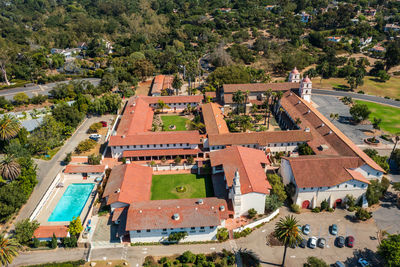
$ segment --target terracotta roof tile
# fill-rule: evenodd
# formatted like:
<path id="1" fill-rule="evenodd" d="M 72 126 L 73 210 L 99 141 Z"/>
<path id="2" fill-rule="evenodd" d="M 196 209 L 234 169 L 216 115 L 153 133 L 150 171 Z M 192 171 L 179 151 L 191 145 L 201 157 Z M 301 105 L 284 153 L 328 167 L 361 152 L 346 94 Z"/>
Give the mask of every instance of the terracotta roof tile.
<path id="1" fill-rule="evenodd" d="M 64 171 L 64 173 L 103 173 L 105 170 L 105 166 L 103 165 L 90 165 L 82 164 L 76 165 L 70 164 L 68 165 L 67 165 Z"/>
<path id="2" fill-rule="evenodd" d="M 107 182 L 103 195 L 103 197 L 108 197 L 107 204 L 111 204 L 116 202 L 120 202 L 129 204 L 133 202 L 144 201 L 150 200 L 151 192 L 152 172 L 152 168 L 131 163 L 132 164 L 127 164 L 116 166 L 112 170 Z"/>
<path id="3" fill-rule="evenodd" d="M 229 187 L 232 186 L 236 170 L 239 171 L 242 195 L 243 194 L 254 192 L 268 194 L 271 187 L 267 179 L 266 174 L 262 165 L 263 164 L 269 165 L 270 163 L 264 152 L 260 150 L 238 146 L 234 146 L 222 150 L 214 151 L 210 153 L 211 166 L 215 166 L 222 165 L 225 173 L 226 181 Z"/>
<path id="4" fill-rule="evenodd" d="M 334 186 L 350 180 L 355 179 L 365 183 L 370 183 L 359 172 L 349 169 L 355 169 L 361 165 L 361 159 L 357 157 L 329 156 L 314 155 L 313 156 L 285 157 L 282 159 L 289 161 L 296 183 L 299 188 L 323 187 Z"/>
<path id="5" fill-rule="evenodd" d="M 161 94 L 162 88 L 163 90 L 164 75 L 158 75 L 153 79 L 153 83 L 151 92 L 152 94 L 157 93 Z"/>
<path id="6" fill-rule="evenodd" d="M 154 112 L 147 102 L 141 97 L 134 97 L 129 99 L 122 117 L 117 129 L 117 135 L 121 136 L 124 135 L 129 135 L 140 132 L 151 131 Z"/>
<path id="7" fill-rule="evenodd" d="M 132 203 L 129 208 L 127 218 L 126 231 L 153 229 L 186 228 L 193 227 L 200 227 L 217 226 L 221 224 L 221 220 L 227 219 L 228 215 L 227 210 L 227 202 L 223 199 L 218 199 L 214 197 L 202 199 L 203 204 L 199 204 L 199 199 L 183 199 L 157 200 Z M 176 220 L 173 219 L 173 214 L 178 214 L 180 219 Z M 224 210 L 220 210 L 220 206 L 224 206 Z"/>
<path id="8" fill-rule="evenodd" d="M 109 146 L 137 145 L 160 144 L 181 144 L 179 143 L 186 144 L 186 143 L 193 144 L 201 144 L 200 135 L 198 131 L 172 131 L 168 132 L 143 132 L 130 135 L 126 136 L 110 136 Z"/>
<path id="9" fill-rule="evenodd" d="M 276 131 L 262 132 L 240 133 L 214 134 L 210 134 L 208 138 L 210 146 L 223 145 L 236 145 L 257 144 L 261 146 L 265 146 L 272 143 L 302 142 L 310 141 L 312 137 L 311 133 L 300 130 L 293 130 L 291 131 Z"/>
<path id="10" fill-rule="evenodd" d="M 207 104 L 203 104 L 202 107 L 202 113 L 207 133 L 210 134 L 220 134 L 229 133 L 229 130 L 226 123 L 224 119 L 224 116 L 221 110 L 221 106 L 217 104 L 213 103 L 209 103 Z"/>
<path id="11" fill-rule="evenodd" d="M 69 236 L 68 231 L 68 227 L 65 225 L 55 225 L 53 226 L 39 226 L 34 232 L 33 236 L 37 238 L 49 238 L 53 237 L 53 233 L 57 238 L 64 238 L 68 236 Z"/>

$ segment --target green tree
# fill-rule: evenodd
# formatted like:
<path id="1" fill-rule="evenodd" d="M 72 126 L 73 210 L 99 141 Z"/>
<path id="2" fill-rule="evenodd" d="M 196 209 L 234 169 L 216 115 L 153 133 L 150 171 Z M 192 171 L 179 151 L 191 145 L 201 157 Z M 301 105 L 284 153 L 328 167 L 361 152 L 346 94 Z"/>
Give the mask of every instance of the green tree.
<path id="1" fill-rule="evenodd" d="M 28 220 L 30 219 L 26 219 L 21 221 L 20 221 L 15 224 L 15 237 L 17 241 L 21 244 L 28 244 L 32 239 L 34 232 L 39 226 L 40 225 L 36 220 L 32 221 Z"/>
<path id="2" fill-rule="evenodd" d="M 284 216 L 286 217 L 280 219 L 278 223 L 276 223 L 274 233 L 275 237 L 281 242 L 283 243 L 284 247 L 284 253 L 282 262 L 282 266 L 285 266 L 285 261 L 287 249 L 287 247 L 289 247 L 297 245 L 302 239 L 302 234 L 299 230 L 299 224 L 297 220 L 294 216 L 290 215 L 288 216 Z"/>
<path id="3" fill-rule="evenodd" d="M 58 242 L 56 237 L 54 233 L 53 234 L 52 238 L 50 242 L 50 247 L 53 249 L 57 248 Z"/>
<path id="4" fill-rule="evenodd" d="M 385 55 L 386 65 L 386 70 L 388 70 L 391 68 L 400 64 L 400 45 L 398 41 L 396 42 L 390 42 L 388 46 L 387 47 Z"/>
<path id="5" fill-rule="evenodd" d="M 162 114 L 164 109 L 164 108 L 168 108 L 170 107 L 166 104 L 165 103 L 164 101 L 160 100 L 159 100 L 157 105 L 159 109 L 161 109 Z"/>
<path id="6" fill-rule="evenodd" d="M 381 82 L 385 82 L 389 80 L 391 76 L 384 70 L 379 70 L 377 74 L 377 75 L 379 78 Z"/>
<path id="7" fill-rule="evenodd" d="M 8 114 L 5 114 L 0 120 L 0 139 L 3 140 L 8 140 L 16 136 L 20 130 L 21 129 L 21 125 L 20 123 L 15 117 Z"/>
<path id="8" fill-rule="evenodd" d="M 180 156 L 176 156 L 174 160 L 175 164 L 177 164 L 181 163 L 181 159 L 182 160 Z"/>
<path id="9" fill-rule="evenodd" d="M 265 201 L 265 208 L 266 212 L 272 212 L 279 208 L 283 205 L 283 203 L 279 198 L 277 195 L 274 195 L 270 194 L 272 195 L 267 195 Z"/>
<path id="10" fill-rule="evenodd" d="M 76 128 L 78 125 L 82 120 L 84 116 L 84 114 L 74 107 L 69 105 L 65 103 L 62 104 L 58 105 L 57 106 L 57 107 L 53 109 L 52 114 L 55 119 L 59 122 L 62 122 L 64 125 Z"/>
<path id="11" fill-rule="evenodd" d="M 299 155 L 313 155 L 315 154 L 311 147 L 306 143 L 303 143 L 298 145 L 298 151 Z"/>
<path id="12" fill-rule="evenodd" d="M 245 100 L 245 96 L 241 90 L 237 90 L 239 91 L 234 92 L 232 98 L 233 102 L 236 104 L 236 108 L 237 114 L 239 114 L 240 106 L 244 101 Z"/>
<path id="13" fill-rule="evenodd" d="M 25 94 L 27 93 L 22 92 L 20 93 L 16 93 L 18 94 L 14 95 L 13 99 L 16 105 L 24 105 L 29 103 L 29 97 Z"/>
<path id="14" fill-rule="evenodd" d="M 366 104 L 361 104 L 357 103 L 350 108 L 350 113 L 352 117 L 355 122 L 360 122 L 366 119 L 367 119 L 371 112 Z"/>
<path id="15" fill-rule="evenodd" d="M 81 220 L 79 216 L 77 217 L 73 217 L 73 218 L 69 225 L 68 229 L 71 236 L 78 236 L 83 230 L 83 228 Z"/>
<path id="16" fill-rule="evenodd" d="M 20 175 L 21 171 L 21 167 L 18 162 L 14 159 L 14 157 L 10 155 L 6 155 L 0 162 L 0 176 L 7 180 L 9 180 L 11 181 L 15 179 Z"/>
<path id="17" fill-rule="evenodd" d="M 172 83 L 172 87 L 176 90 L 176 94 L 177 96 L 180 90 L 183 85 L 183 82 L 181 78 L 176 74 L 175 73 L 174 78 Z"/>
<path id="18" fill-rule="evenodd" d="M 224 84 L 235 84 L 248 83 L 251 81 L 251 77 L 244 67 L 238 66 L 233 66 L 235 65 L 231 66 L 219 67 L 209 75 L 207 79 L 209 83 L 213 86 L 217 88 L 221 87 Z"/>
<path id="19" fill-rule="evenodd" d="M 386 237 L 386 238 L 382 240 L 378 247 L 378 253 L 384 260 L 386 264 L 385 265 L 389 267 L 391 267 L 400 266 L 400 235 L 398 234 L 393 234 L 395 235 L 390 235 Z"/>
<path id="20" fill-rule="evenodd" d="M 381 184 L 378 180 L 372 180 L 368 186 L 366 194 L 366 197 L 369 205 L 371 206 L 371 205 L 379 203 L 379 199 L 383 196 L 384 189 Z"/>
<path id="21" fill-rule="evenodd" d="M 337 113 L 331 113 L 330 115 L 331 121 L 333 121 L 339 119 L 339 114 Z"/>
<path id="22" fill-rule="evenodd" d="M 190 251 L 187 251 L 183 253 L 179 258 L 180 262 L 185 263 L 194 263 L 196 259 L 196 255 L 194 254 Z"/>
<path id="23" fill-rule="evenodd" d="M 355 218 L 358 220 L 360 220 L 364 221 L 370 219 L 372 216 L 372 212 L 368 212 L 367 210 L 362 208 L 358 208 L 355 214 Z"/>
<path id="24" fill-rule="evenodd" d="M 255 217 L 257 215 L 257 211 L 253 208 L 252 208 L 248 210 L 248 216 L 250 219 Z"/>
<path id="25" fill-rule="evenodd" d="M 277 195 L 280 201 L 285 201 L 287 197 L 284 186 L 282 180 L 280 176 L 276 174 L 269 174 L 267 177 L 270 184 L 272 188 L 271 193 L 271 195 Z"/>
<path id="26" fill-rule="evenodd" d="M 331 266 L 327 264 L 324 260 L 314 257 L 308 257 L 307 259 L 307 263 L 304 264 L 304 267 L 328 267 Z"/>
<path id="27" fill-rule="evenodd" d="M 174 242 L 178 243 L 179 242 L 185 238 L 186 238 L 188 234 L 186 231 L 183 231 L 179 232 L 171 232 L 168 237 L 168 241 L 170 242 Z"/>
<path id="28" fill-rule="evenodd" d="M 18 253 L 19 245 L 15 239 L 13 239 L 5 238 L 4 235 L 0 235 L 0 262 L 3 266 L 7 266 L 13 262 L 14 257 L 18 256 Z"/>
<path id="29" fill-rule="evenodd" d="M 88 164 L 91 165 L 99 165 L 101 161 L 101 155 L 92 154 L 88 156 Z"/>
<path id="30" fill-rule="evenodd" d="M 229 233 L 227 229 L 227 228 L 222 227 L 224 228 L 218 228 L 217 233 L 217 237 L 218 241 L 226 241 L 229 237 Z"/>

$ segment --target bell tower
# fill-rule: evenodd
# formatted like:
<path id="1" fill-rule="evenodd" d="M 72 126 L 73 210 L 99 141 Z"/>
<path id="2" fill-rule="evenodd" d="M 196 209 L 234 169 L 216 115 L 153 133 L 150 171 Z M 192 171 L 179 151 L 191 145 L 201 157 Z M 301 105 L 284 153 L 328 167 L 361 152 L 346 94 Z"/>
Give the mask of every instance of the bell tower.
<path id="1" fill-rule="evenodd" d="M 311 102 L 312 84 L 312 83 L 309 77 L 307 75 L 306 77 L 302 79 L 301 84 L 300 82 L 299 95 L 300 97 L 308 102 Z"/>
<path id="2" fill-rule="evenodd" d="M 300 74 L 296 67 L 294 67 L 294 69 L 290 72 L 289 77 L 289 82 L 296 83 L 300 82 L 301 78 L 300 80 Z"/>

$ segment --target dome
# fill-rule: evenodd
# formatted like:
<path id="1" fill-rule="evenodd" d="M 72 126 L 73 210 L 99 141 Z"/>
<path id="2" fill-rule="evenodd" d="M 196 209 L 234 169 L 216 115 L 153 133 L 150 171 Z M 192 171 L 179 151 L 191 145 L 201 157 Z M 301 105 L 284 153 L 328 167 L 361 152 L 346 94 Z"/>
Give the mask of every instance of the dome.
<path id="1" fill-rule="evenodd" d="M 294 69 L 290 72 L 293 74 L 299 74 L 299 72 L 295 66 Z"/>
<path id="2" fill-rule="evenodd" d="M 311 81 L 309 77 L 308 78 L 308 74 L 305 78 L 304 77 L 302 81 L 305 83 L 311 83 Z"/>

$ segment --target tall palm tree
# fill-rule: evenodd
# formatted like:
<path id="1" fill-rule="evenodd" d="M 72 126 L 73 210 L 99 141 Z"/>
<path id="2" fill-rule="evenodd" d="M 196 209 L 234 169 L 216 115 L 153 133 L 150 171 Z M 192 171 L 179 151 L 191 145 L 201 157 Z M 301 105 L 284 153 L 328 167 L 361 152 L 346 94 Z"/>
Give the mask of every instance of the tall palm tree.
<path id="1" fill-rule="evenodd" d="M 337 120 L 339 118 L 339 114 L 337 113 L 332 113 L 331 112 L 330 117 L 332 120 L 331 121 Z"/>
<path id="2" fill-rule="evenodd" d="M 302 239 L 302 234 L 299 229 L 299 225 L 297 220 L 294 216 L 290 215 L 283 218 L 281 218 L 276 224 L 274 233 L 277 239 L 284 244 L 284 253 L 283 257 L 282 266 L 286 265 L 285 264 L 285 260 L 287 249 L 287 247 L 294 246 L 298 244 Z"/>
<path id="3" fill-rule="evenodd" d="M 10 239 L 6 238 L 2 235 L 0 235 L 0 262 L 3 266 L 7 266 L 8 264 L 12 263 L 14 257 L 18 256 L 18 252 L 19 244 L 14 240 L 16 239 Z"/>
<path id="4" fill-rule="evenodd" d="M 274 110 L 275 109 L 276 111 L 277 107 L 277 106 L 280 100 L 283 96 L 283 92 L 282 91 L 278 91 L 276 94 L 276 98 Z"/>
<path id="5" fill-rule="evenodd" d="M 20 174 L 21 171 L 20 166 L 15 160 L 14 157 L 7 155 L 6 155 L 0 163 L 0 176 L 7 180 L 13 180 L 17 178 Z"/>
<path id="6" fill-rule="evenodd" d="M 245 99 L 244 110 L 244 114 L 248 113 L 246 112 L 246 108 L 248 100 L 249 94 L 250 96 L 250 91 L 248 90 L 246 90 L 244 94 Z"/>
<path id="7" fill-rule="evenodd" d="M 244 95 L 242 91 L 241 90 L 237 90 L 239 91 L 234 92 L 232 98 L 233 102 L 236 103 L 237 107 L 237 114 L 239 114 L 239 107 L 242 102 L 243 104 L 244 99 Z"/>
<path id="8" fill-rule="evenodd" d="M 265 124 L 267 123 L 266 121 L 268 116 L 268 123 L 267 129 L 269 129 L 269 118 L 268 114 L 269 116 L 270 110 L 269 101 L 271 97 L 273 94 L 272 89 L 268 89 L 265 94 L 266 94 L 266 99 L 265 103 L 266 107 L 266 113 L 264 125 Z"/>
<path id="9" fill-rule="evenodd" d="M 0 139 L 4 140 L 8 140 L 16 136 L 20 130 L 21 126 L 20 122 L 13 116 L 6 114 L 0 120 Z"/>
<path id="10" fill-rule="evenodd" d="M 162 109 L 162 114 L 164 109 L 165 108 L 169 108 L 169 107 L 164 101 L 160 100 L 158 102 L 158 108 Z"/>

